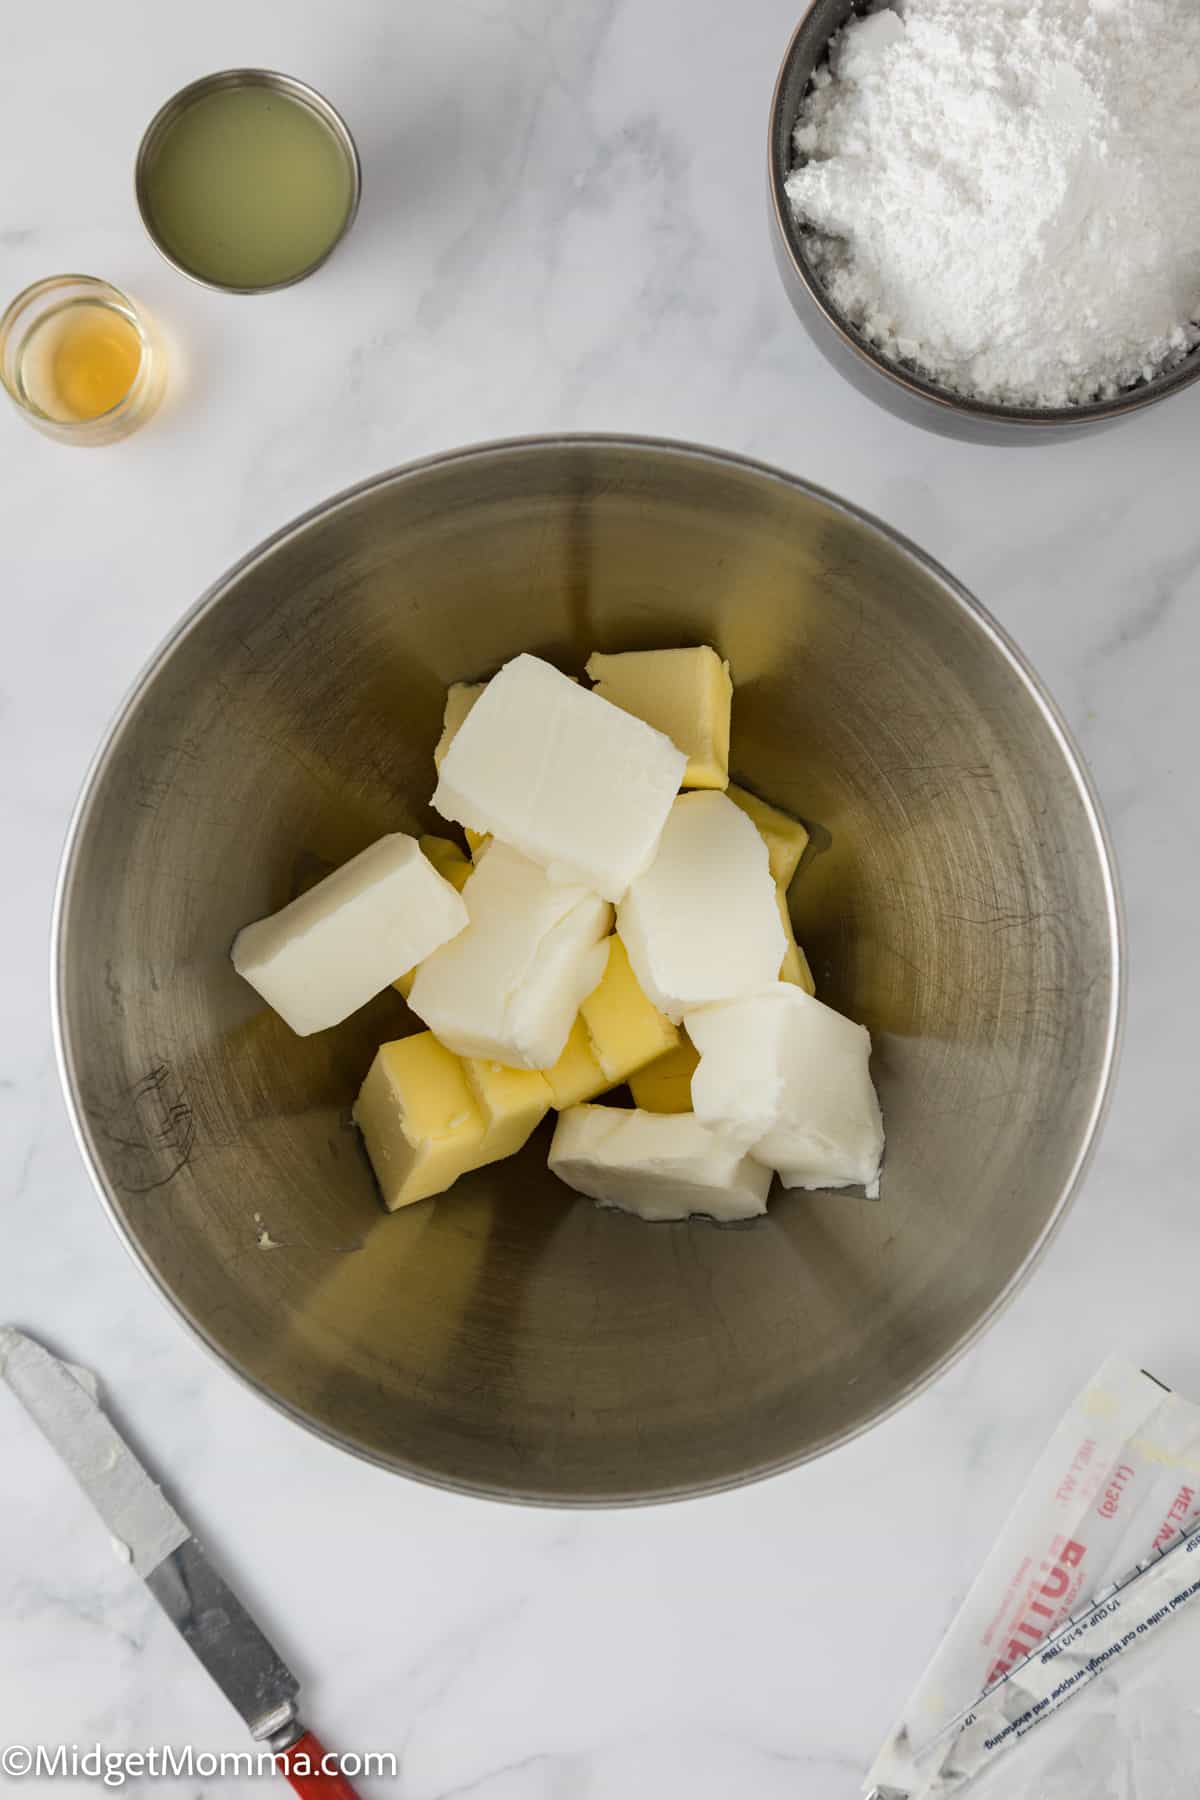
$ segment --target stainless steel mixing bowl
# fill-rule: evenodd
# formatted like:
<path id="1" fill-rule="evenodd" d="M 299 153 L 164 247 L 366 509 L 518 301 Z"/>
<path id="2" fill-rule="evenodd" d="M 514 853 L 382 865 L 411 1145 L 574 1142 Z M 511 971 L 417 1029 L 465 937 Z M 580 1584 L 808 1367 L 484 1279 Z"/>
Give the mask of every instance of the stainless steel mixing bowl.
<path id="1" fill-rule="evenodd" d="M 124 1241 L 193 1330 L 259 1392 L 328 1439 L 405 1473 L 485 1495 L 570 1502 L 628 1501 L 698 1493 L 778 1470 L 851 1437 L 911 1396 L 985 1326 L 1037 1258 L 1080 1178 L 1112 1078 L 1119 1012 L 1119 916 L 1110 857 L 1092 793 L 1062 723 L 1018 653 L 958 585 L 913 547 L 850 506 L 783 474 L 714 452 L 642 441 L 565 439 L 482 446 L 385 476 L 337 498 L 279 534 L 215 585 L 158 653 L 117 720 L 87 783 L 66 853 L 55 934 L 61 1073 L 85 1155 Z M 385 1217 L 347 1111 L 379 1040 L 416 1028 L 393 992 L 325 1035 L 296 1039 L 236 976 L 227 957 L 234 932 L 385 831 L 425 829 L 444 688 L 530 649 L 578 670 L 591 649 L 715 642 L 735 673 L 734 756 L 738 778 L 813 825 L 813 846 L 793 892 L 795 921 L 825 999 L 870 1026 L 888 1136 L 882 1200 L 780 1193 L 766 1218 L 743 1228 L 645 1224 L 575 1197 L 547 1174 L 545 1131 L 517 1159 L 463 1180 L 448 1197 Z"/>
<path id="2" fill-rule="evenodd" d="M 1035 409 L 973 401 L 884 359 L 833 302 L 807 260 L 807 233 L 794 216 L 783 185 L 794 160 L 792 135 L 801 102 L 832 38 L 852 15 L 876 11 L 885 0 L 813 0 L 797 26 L 783 60 L 772 99 L 768 127 L 768 179 L 773 248 L 783 284 L 802 324 L 832 366 L 860 391 L 906 421 L 961 440 L 1010 445 L 1059 441 L 1116 421 L 1183 390 L 1200 377 L 1200 347 L 1177 366 L 1113 398 L 1073 407 Z"/>

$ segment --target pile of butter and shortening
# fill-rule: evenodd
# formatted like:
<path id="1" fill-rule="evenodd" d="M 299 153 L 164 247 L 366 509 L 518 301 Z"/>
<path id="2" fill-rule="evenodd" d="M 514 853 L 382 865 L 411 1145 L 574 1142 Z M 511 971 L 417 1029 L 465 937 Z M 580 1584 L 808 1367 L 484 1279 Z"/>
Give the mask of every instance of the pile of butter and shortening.
<path id="1" fill-rule="evenodd" d="M 865 1030 L 816 1000 L 807 963 L 793 936 L 785 895 L 808 839 L 804 826 L 728 781 L 732 686 L 727 667 L 710 647 L 591 656 L 588 688 L 533 655 L 518 655 L 487 683 L 449 688 L 432 805 L 464 829 L 472 857 L 448 838 L 387 835 L 281 911 L 242 930 L 232 948 L 235 967 L 299 1035 L 330 1028 L 392 983 L 428 1029 L 380 1047 L 353 1109 L 385 1201 L 391 1210 L 445 1191 L 463 1174 L 516 1153 L 552 1107 L 560 1112 L 548 1164 L 565 1183 L 602 1203 L 652 1219 L 743 1218 L 764 1212 L 774 1171 L 788 1188 L 863 1187 L 876 1197 L 884 1138 Z M 628 1082 L 635 1107 L 588 1104 Z"/>

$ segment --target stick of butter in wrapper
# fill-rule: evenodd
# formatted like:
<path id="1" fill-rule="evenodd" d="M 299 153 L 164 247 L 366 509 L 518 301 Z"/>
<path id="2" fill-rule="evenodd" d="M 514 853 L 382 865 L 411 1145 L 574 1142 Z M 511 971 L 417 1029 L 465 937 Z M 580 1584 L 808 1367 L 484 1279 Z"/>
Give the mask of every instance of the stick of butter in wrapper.
<path id="1" fill-rule="evenodd" d="M 879 1800 L 932 1800 L 960 1792 L 1001 1752 L 1099 1672 L 1151 1634 L 1200 1589 L 1200 1532 L 1189 1532 L 1200 1519 L 1200 1408 L 1172 1393 L 1144 1372 L 1115 1357 L 1106 1362 L 1063 1419 L 939 1649 L 867 1779 L 867 1792 Z M 1105 1605 L 1090 1606 L 1148 1560 L 1163 1559 Z M 1088 1605 L 1087 1622 L 1063 1630 Z"/>

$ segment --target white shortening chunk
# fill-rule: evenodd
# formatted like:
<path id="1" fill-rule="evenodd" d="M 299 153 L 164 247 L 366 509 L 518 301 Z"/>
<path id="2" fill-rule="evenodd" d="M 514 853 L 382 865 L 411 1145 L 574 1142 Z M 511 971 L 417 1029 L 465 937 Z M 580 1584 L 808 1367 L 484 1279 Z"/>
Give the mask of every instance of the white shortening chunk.
<path id="1" fill-rule="evenodd" d="M 540 659 L 527 654 L 516 657 L 493 677 L 458 729 L 443 757 L 433 804 L 443 816 L 515 847 L 562 882 L 576 883 L 615 901 L 651 860 L 688 760 L 664 735 L 582 687 Z"/>
<path id="2" fill-rule="evenodd" d="M 231 952 L 234 966 L 299 1035 L 308 1035 L 339 1023 L 413 966 L 463 931 L 468 922 L 467 908 L 455 888 L 436 871 L 412 836 L 394 834 L 384 837 L 275 914 L 247 926 L 237 935 Z"/>
<path id="3" fill-rule="evenodd" d="M 447 690 L 443 716 L 443 729 L 434 752 L 435 766 L 439 769 L 451 742 L 474 705 L 487 686 L 487 682 L 471 683 L 457 682 L 451 684 Z M 578 683 L 578 677 L 569 677 L 574 682 Z"/>
<path id="4" fill-rule="evenodd" d="M 869 1071 L 870 1039 L 867 1031 L 795 986 L 781 983 L 758 994 L 689 1015 L 687 1028 L 701 1059 L 692 1079 L 692 1103 L 698 1119 L 779 1173 L 785 1186 L 813 1189 L 863 1184 L 869 1197 L 877 1197 L 884 1135 L 879 1104 Z"/>
<path id="5" fill-rule="evenodd" d="M 750 820 L 721 792 L 695 792 L 680 796 L 673 805 L 653 863 L 632 884 L 618 910 L 619 931 L 639 983 L 658 1009 L 677 1023 L 694 1008 L 757 990 L 777 978 L 787 946 L 765 844 Z"/>
<path id="6" fill-rule="evenodd" d="M 772 1172 L 689 1113 L 665 1114 L 582 1104 L 560 1114 L 549 1154 L 549 1167 L 566 1184 L 606 1206 L 633 1212 L 648 1220 L 677 1220 L 702 1213 L 720 1220 L 742 1219 L 765 1213 Z"/>
<path id="7" fill-rule="evenodd" d="M 444 707 L 442 732 L 434 751 L 435 767 L 439 768 L 451 743 L 474 705 L 485 689 L 486 683 L 460 683 L 452 683 L 447 691 Z"/>
<path id="8" fill-rule="evenodd" d="M 612 906 L 584 888 L 554 883 L 544 869 L 496 839 L 478 863 L 462 891 L 470 923 L 465 931 L 419 967 L 408 999 L 411 1008 L 449 1049 L 461 1056 L 478 1058 L 517 1068 L 546 1069 L 554 1065 L 562 1053 L 580 1005 L 605 974 Z"/>

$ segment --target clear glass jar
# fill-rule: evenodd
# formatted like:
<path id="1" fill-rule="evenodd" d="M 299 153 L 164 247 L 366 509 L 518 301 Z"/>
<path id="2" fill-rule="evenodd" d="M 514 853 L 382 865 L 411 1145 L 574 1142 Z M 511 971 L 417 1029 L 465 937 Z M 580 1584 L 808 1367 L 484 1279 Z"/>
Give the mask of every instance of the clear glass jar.
<path id="1" fill-rule="evenodd" d="M 43 433 L 61 442 L 89 446 L 112 443 L 129 435 L 150 417 L 161 399 L 165 374 L 162 350 L 147 319 L 126 295 L 106 282 L 84 275 L 61 275 L 40 280 L 16 296 L 0 319 L 0 381 L 22 416 Z"/>

